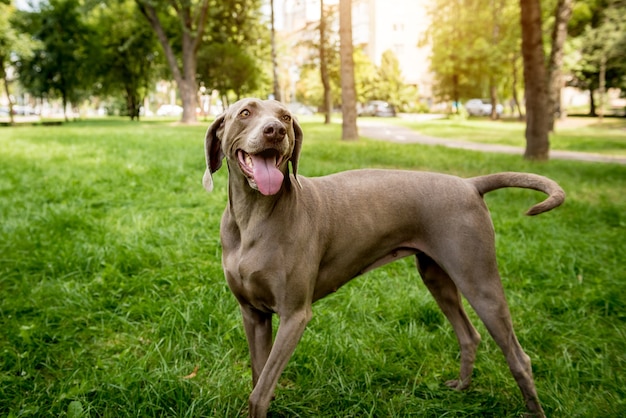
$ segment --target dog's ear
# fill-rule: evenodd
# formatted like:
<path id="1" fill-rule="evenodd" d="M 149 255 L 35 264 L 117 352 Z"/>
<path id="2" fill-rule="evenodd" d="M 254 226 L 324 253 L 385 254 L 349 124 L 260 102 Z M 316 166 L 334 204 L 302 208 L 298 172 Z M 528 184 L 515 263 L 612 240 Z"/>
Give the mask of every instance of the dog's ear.
<path id="1" fill-rule="evenodd" d="M 207 192 L 211 192 L 213 189 L 212 173 L 216 172 L 221 167 L 224 156 L 222 149 L 222 138 L 224 131 L 224 125 L 225 113 L 216 118 L 214 122 L 210 125 L 206 133 L 205 142 L 206 170 L 203 177 L 203 185 Z"/>
<path id="2" fill-rule="evenodd" d="M 302 145 L 303 137 L 303 132 L 298 122 L 294 118 L 293 122 L 294 136 L 294 148 L 290 159 L 294 176 L 298 185 L 300 185 L 297 176 L 297 172 L 298 162 L 300 155 Z"/>

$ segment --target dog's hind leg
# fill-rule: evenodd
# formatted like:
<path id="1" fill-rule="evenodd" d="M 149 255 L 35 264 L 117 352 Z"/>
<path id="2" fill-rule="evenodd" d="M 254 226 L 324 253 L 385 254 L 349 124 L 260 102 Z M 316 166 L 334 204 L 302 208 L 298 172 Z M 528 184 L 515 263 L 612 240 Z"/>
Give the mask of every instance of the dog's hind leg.
<path id="1" fill-rule="evenodd" d="M 481 339 L 480 335 L 471 323 L 462 305 L 460 294 L 456 286 L 445 271 L 433 260 L 425 254 L 421 253 L 416 256 L 419 271 L 423 281 L 434 298 L 440 308 L 451 324 L 457 337 L 461 352 L 460 371 L 459 378 L 447 381 L 446 385 L 457 390 L 466 389 L 470 384 L 477 348 Z"/>
<path id="2" fill-rule="evenodd" d="M 489 332 L 501 349 L 507 361 L 509 368 L 521 391 L 528 409 L 535 417 L 546 417 L 539 401 L 533 378 L 530 358 L 523 350 L 514 332 L 511 316 L 504 293 L 494 254 L 476 251 L 471 258 L 454 257 L 455 253 L 451 250 L 449 258 L 458 261 L 449 265 L 447 270 L 459 289 L 483 322 Z M 462 259 L 466 263 L 458 263 Z"/>

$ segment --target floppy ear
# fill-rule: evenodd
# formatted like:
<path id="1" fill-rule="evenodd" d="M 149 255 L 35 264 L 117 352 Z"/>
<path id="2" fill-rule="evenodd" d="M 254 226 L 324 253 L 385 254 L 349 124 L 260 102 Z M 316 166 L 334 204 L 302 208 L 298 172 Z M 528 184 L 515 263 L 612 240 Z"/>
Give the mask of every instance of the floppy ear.
<path id="1" fill-rule="evenodd" d="M 303 138 L 303 131 L 298 123 L 294 118 L 293 123 L 294 133 L 295 137 L 294 148 L 291 155 L 290 159 L 293 171 L 294 176 L 297 184 L 301 187 L 301 186 L 297 178 L 297 172 L 298 162 L 301 150 Z"/>
<path id="2" fill-rule="evenodd" d="M 222 114 L 210 125 L 206 133 L 205 142 L 206 170 L 203 177 L 203 185 L 207 192 L 211 192 L 213 189 L 212 173 L 216 172 L 221 167 L 224 156 L 221 145 L 223 132 L 224 132 L 224 124 L 225 114 Z"/>

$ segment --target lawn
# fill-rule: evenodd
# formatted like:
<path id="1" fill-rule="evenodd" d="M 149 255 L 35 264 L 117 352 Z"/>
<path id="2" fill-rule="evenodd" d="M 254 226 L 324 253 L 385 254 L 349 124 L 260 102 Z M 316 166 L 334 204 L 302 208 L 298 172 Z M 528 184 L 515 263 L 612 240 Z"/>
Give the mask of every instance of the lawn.
<path id="1" fill-rule="evenodd" d="M 181 417 L 234 417 L 246 415 L 251 376 L 247 348 L 237 304 L 228 289 L 220 269 L 219 220 L 227 199 L 225 168 L 214 175 L 215 191 L 208 195 L 200 185 L 204 167 L 203 139 L 206 126 L 181 126 L 169 123 L 100 120 L 70 123 L 63 126 L 0 128 L 0 416 Z M 487 198 L 497 233 L 498 260 L 518 337 L 532 359 L 538 392 L 549 417 L 617 417 L 626 411 L 626 166 L 562 161 L 533 164 L 514 156 L 364 140 L 348 143 L 339 141 L 339 126 L 304 121 L 305 143 L 298 170 L 309 177 L 357 167 L 389 167 L 437 171 L 467 176 L 506 170 L 537 172 L 557 180 L 569 195 L 564 206 L 532 219 L 522 214 L 543 196 L 536 192 L 512 189 L 490 193 Z M 314 317 L 279 383 L 269 416 L 369 417 L 519 417 L 525 412 L 522 399 L 498 348 L 472 312 L 472 317 L 483 337 L 470 390 L 459 393 L 447 389 L 443 383 L 458 373 L 458 350 L 455 335 L 420 280 L 409 258 L 362 276 L 314 306 Z M 590 131 L 585 141 L 602 143 L 605 138 Z"/>
<path id="2" fill-rule="evenodd" d="M 626 156 L 626 118 L 604 118 L 601 123 L 598 118 L 584 117 L 569 117 L 561 121 L 557 121 L 555 132 L 550 135 L 551 148 L 557 150 L 578 151 L 621 156 Z M 401 119 L 393 121 L 409 127 L 425 135 L 473 142 L 508 145 L 521 147 L 525 146 L 525 123 L 516 120 L 508 119 L 493 121 L 486 118 L 470 118 L 468 119 L 439 119 L 428 121 L 409 121 Z"/>

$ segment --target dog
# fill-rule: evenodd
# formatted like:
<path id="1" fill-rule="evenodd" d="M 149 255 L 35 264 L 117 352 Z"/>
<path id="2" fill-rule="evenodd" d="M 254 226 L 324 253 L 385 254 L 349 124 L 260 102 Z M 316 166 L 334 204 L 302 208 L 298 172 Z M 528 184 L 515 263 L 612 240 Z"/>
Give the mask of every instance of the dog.
<path id="1" fill-rule="evenodd" d="M 312 304 L 361 274 L 406 256 L 415 256 L 420 277 L 455 330 L 461 353 L 459 378 L 445 383 L 458 391 L 467 388 L 470 382 L 480 336 L 470 321 L 461 303 L 461 294 L 467 299 L 501 349 L 531 414 L 540 417 L 545 416 L 536 392 L 529 356 L 524 352 L 515 335 L 496 263 L 494 231 L 489 212 L 482 197 L 486 193 L 504 187 L 528 188 L 544 192 L 548 197 L 528 210 L 527 215 L 535 215 L 558 207 L 565 200 L 565 193 L 557 183 L 545 177 L 527 173 L 506 172 L 465 179 L 449 175 L 426 172 L 394 170 L 353 170 L 316 178 L 300 177 L 297 172 L 303 137 L 302 129 L 285 106 L 278 102 L 248 98 L 236 102 L 209 126 L 205 139 L 206 170 L 202 180 L 205 190 L 213 190 L 212 176 L 226 159 L 229 173 L 227 206 L 221 221 L 222 262 L 226 280 L 240 307 L 251 358 L 253 389 L 249 398 L 249 417 L 265 417 L 277 383 L 312 315 Z M 273 342 L 272 314 L 278 314 L 280 323 Z"/>

